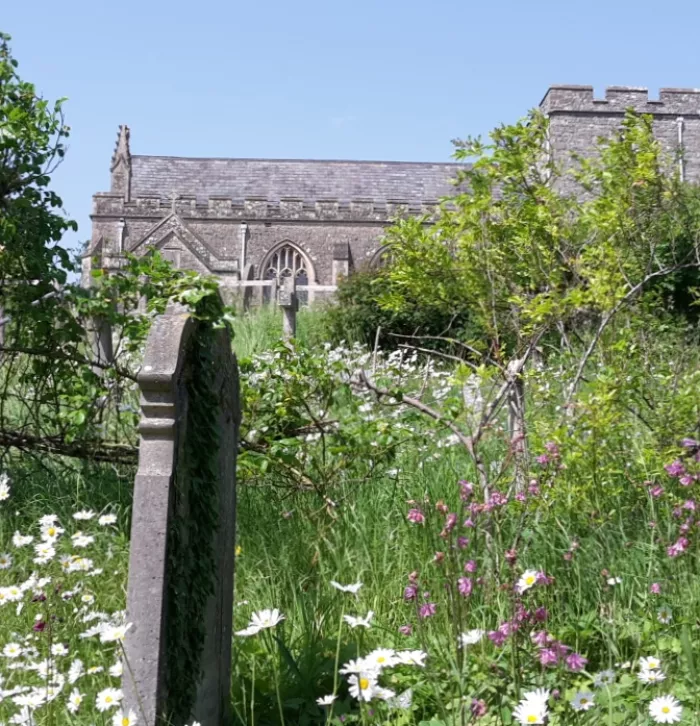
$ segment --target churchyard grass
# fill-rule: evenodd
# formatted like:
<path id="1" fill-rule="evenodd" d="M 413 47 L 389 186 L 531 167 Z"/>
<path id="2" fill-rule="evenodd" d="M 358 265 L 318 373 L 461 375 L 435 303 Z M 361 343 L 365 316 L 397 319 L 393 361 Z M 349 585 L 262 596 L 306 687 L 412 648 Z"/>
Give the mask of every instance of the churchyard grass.
<path id="1" fill-rule="evenodd" d="M 239 479 L 234 625 L 232 701 L 237 724 L 353 723 L 372 724 L 602 724 L 699 723 L 700 594 L 693 490 L 698 469 L 693 442 L 681 442 L 680 426 L 691 439 L 698 416 L 670 416 L 664 436 L 651 434 L 631 415 L 624 421 L 590 420 L 590 435 L 578 438 L 561 435 L 560 415 L 537 384 L 530 395 L 532 469 L 528 489 L 516 495 L 505 477 L 484 498 L 471 459 L 446 430 L 412 414 L 405 440 L 380 467 L 369 466 L 365 449 L 314 491 L 271 480 L 275 472 Z M 9 490 L 0 503 L 0 553 L 11 556 L 0 571 L 0 588 L 20 587 L 0 609 L 0 722 L 47 724 L 114 724 L 130 726 L 140 715 L 120 712 L 118 661 L 125 595 L 132 471 L 23 460 L 8 460 Z M 275 343 L 273 325 L 256 334 L 254 321 L 243 321 L 236 346 L 242 359 Z M 365 396 L 366 426 L 397 426 L 396 408 L 378 406 Z M 56 515 L 55 554 L 40 555 L 34 546 L 52 539 L 46 515 Z M 485 450 L 490 462 L 502 459 L 504 446 L 495 438 Z M 82 509 L 95 512 L 91 519 L 73 519 Z M 35 539 L 18 547 L 15 532 Z M 685 361 L 690 376 L 697 367 L 694 359 Z M 559 385 L 550 371 L 549 388 Z M 650 396 L 657 384 L 647 381 Z"/>

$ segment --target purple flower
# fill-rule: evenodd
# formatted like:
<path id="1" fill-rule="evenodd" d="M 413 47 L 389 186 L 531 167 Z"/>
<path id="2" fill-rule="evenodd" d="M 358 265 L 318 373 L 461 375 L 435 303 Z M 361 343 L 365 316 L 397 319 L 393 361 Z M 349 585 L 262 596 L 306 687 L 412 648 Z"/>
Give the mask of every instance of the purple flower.
<path id="1" fill-rule="evenodd" d="M 664 490 L 662 486 L 658 485 L 652 487 L 649 491 L 652 497 L 657 498 L 661 496 L 663 494 Z"/>
<path id="2" fill-rule="evenodd" d="M 473 585 L 472 579 L 467 577 L 460 577 L 458 580 L 458 590 L 461 595 L 465 597 L 469 597 L 472 593 Z"/>
<path id="3" fill-rule="evenodd" d="M 457 514 L 451 513 L 447 515 L 445 524 L 444 528 L 447 532 L 451 532 L 454 528 L 456 524 L 457 520 Z"/>
<path id="4" fill-rule="evenodd" d="M 538 607 L 534 613 L 534 618 L 536 622 L 545 622 L 548 618 L 548 610 L 544 607 Z"/>
<path id="5" fill-rule="evenodd" d="M 487 711 L 487 706 L 484 700 L 480 699 L 480 700 L 473 699 L 471 705 L 471 710 L 472 718 L 475 719 L 481 718 L 482 716 L 486 715 Z"/>
<path id="6" fill-rule="evenodd" d="M 46 629 L 47 625 L 46 621 L 40 620 L 36 622 L 35 622 L 32 628 L 33 631 L 38 632 L 42 632 Z"/>
<path id="7" fill-rule="evenodd" d="M 696 505 L 695 501 L 691 499 L 684 502 L 683 507 L 685 509 L 691 511 L 695 511 L 696 509 Z"/>
<path id="8" fill-rule="evenodd" d="M 684 448 L 695 448 L 699 446 L 700 446 L 700 442 L 694 439 L 690 438 L 684 438 L 681 443 Z"/>
<path id="9" fill-rule="evenodd" d="M 681 485 L 686 487 L 691 485 L 693 484 L 695 480 L 693 476 L 689 475 L 685 475 L 680 477 L 679 482 Z"/>
<path id="10" fill-rule="evenodd" d="M 550 455 L 554 458 L 559 458 L 559 452 L 558 445 L 554 442 L 545 442 L 545 448 Z"/>
<path id="11" fill-rule="evenodd" d="M 473 494 L 474 490 L 474 484 L 466 480 L 462 480 L 459 482 L 460 490 L 460 496 L 461 500 L 465 502 L 469 500 Z"/>
<path id="12" fill-rule="evenodd" d="M 685 469 L 683 463 L 679 460 L 675 460 L 673 463 L 665 465 L 664 468 L 668 474 L 672 477 L 679 477 L 685 473 Z"/>
<path id="13" fill-rule="evenodd" d="M 399 627 L 399 633 L 405 636 L 409 636 L 412 634 L 413 630 L 412 625 L 408 624 L 406 624 Z"/>
<path id="14" fill-rule="evenodd" d="M 531 496 L 537 496 L 540 494 L 540 490 L 538 484 L 536 480 L 532 480 L 529 485 L 528 487 L 528 491 Z"/>
<path id="15" fill-rule="evenodd" d="M 543 648 L 539 651 L 538 655 L 540 663 L 543 667 L 549 667 L 556 666 L 558 662 L 559 658 L 557 653 L 555 649 L 551 648 Z"/>
<path id="16" fill-rule="evenodd" d="M 464 567 L 464 571 L 468 573 L 472 573 L 476 572 L 477 568 L 477 564 L 475 560 L 470 560 L 465 563 Z"/>
<path id="17" fill-rule="evenodd" d="M 507 562 L 511 567 L 515 566 L 517 559 L 517 551 L 514 549 L 510 549 L 505 552 L 505 558 Z"/>
<path id="18" fill-rule="evenodd" d="M 569 670 L 573 672 L 577 672 L 583 670 L 588 661 L 587 659 L 579 654 L 574 652 L 567 656 L 565 660 L 566 666 Z"/>
<path id="19" fill-rule="evenodd" d="M 465 549 L 469 544 L 469 540 L 467 537 L 461 536 L 457 538 L 457 544 L 460 550 L 461 549 Z"/>
<path id="20" fill-rule="evenodd" d="M 436 613 L 436 603 L 426 603 L 421 605 L 419 611 L 419 616 L 423 619 L 434 616 Z"/>
<path id="21" fill-rule="evenodd" d="M 677 541 L 672 545 L 667 548 L 667 553 L 669 557 L 675 557 L 683 553 L 687 548 L 689 544 L 689 540 L 684 537 L 679 537 Z"/>
<path id="22" fill-rule="evenodd" d="M 517 501 L 522 502 L 526 501 L 526 496 L 523 492 L 520 492 L 516 493 L 515 498 Z"/>
<path id="23" fill-rule="evenodd" d="M 506 505 L 508 502 L 508 497 L 501 492 L 495 491 L 497 492 L 493 492 L 489 498 L 487 505 L 487 509 L 491 509 L 502 506 Z"/>
<path id="24" fill-rule="evenodd" d="M 651 594 L 655 594 L 657 595 L 661 593 L 661 587 L 660 583 L 656 582 L 655 582 L 650 585 L 650 592 Z"/>
<path id="25" fill-rule="evenodd" d="M 425 516 L 418 508 L 413 508 L 408 511 L 407 517 L 407 521 L 418 524 L 424 524 L 425 520 Z"/>
<path id="26" fill-rule="evenodd" d="M 542 630 L 536 632 L 531 635 L 531 639 L 534 644 L 540 647 L 546 646 L 550 640 L 550 639 L 546 631 Z"/>
<path id="27" fill-rule="evenodd" d="M 404 599 L 406 602 L 414 600 L 417 596 L 418 588 L 416 585 L 412 584 L 405 587 L 404 592 Z"/>
<path id="28" fill-rule="evenodd" d="M 549 462 L 549 458 L 546 454 L 542 454 L 536 457 L 536 462 L 541 465 L 547 465 Z"/>
<path id="29" fill-rule="evenodd" d="M 474 527 L 474 523 L 471 518 L 468 518 L 468 519 L 464 521 L 463 526 L 466 528 L 472 528 Z"/>
<path id="30" fill-rule="evenodd" d="M 498 647 L 501 647 L 505 642 L 507 636 L 499 630 L 495 631 L 489 631 L 487 636 L 492 642 L 492 643 Z"/>

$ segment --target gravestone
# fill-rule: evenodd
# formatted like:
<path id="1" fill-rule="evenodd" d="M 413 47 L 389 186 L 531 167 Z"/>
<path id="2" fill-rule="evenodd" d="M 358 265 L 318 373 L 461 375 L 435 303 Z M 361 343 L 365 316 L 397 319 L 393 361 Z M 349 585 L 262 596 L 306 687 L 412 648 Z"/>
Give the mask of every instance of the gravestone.
<path id="1" fill-rule="evenodd" d="M 296 291 L 296 278 L 292 276 L 282 278 L 278 299 L 279 305 L 282 309 L 283 313 L 283 339 L 288 340 L 296 335 L 296 315 L 298 308 L 298 299 Z"/>
<path id="2" fill-rule="evenodd" d="M 134 491 L 127 600 L 127 621 L 132 623 L 125 640 L 125 660 L 123 674 L 124 708 L 134 710 L 143 726 L 165 723 L 178 726 L 197 720 L 204 726 L 225 726 L 231 723 L 230 706 L 231 650 L 235 532 L 235 469 L 238 431 L 240 422 L 237 367 L 227 331 L 192 318 L 184 307 L 172 305 L 155 320 L 147 340 L 143 366 L 138 378 L 141 396 L 139 462 Z"/>

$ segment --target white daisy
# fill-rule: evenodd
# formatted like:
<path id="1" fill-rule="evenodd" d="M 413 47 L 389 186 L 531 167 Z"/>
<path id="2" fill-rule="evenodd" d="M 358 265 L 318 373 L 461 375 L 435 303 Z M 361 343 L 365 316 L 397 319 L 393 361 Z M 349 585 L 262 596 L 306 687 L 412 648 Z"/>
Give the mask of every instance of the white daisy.
<path id="1" fill-rule="evenodd" d="M 105 514 L 100 516 L 98 520 L 98 524 L 102 526 L 106 526 L 115 524 L 117 522 L 117 518 L 115 514 Z"/>
<path id="2" fill-rule="evenodd" d="M 648 657 L 640 658 L 639 664 L 640 670 L 655 670 L 661 668 L 661 661 L 658 657 L 650 656 Z"/>
<path id="3" fill-rule="evenodd" d="M 354 698 L 361 701 L 370 701 L 376 696 L 375 691 L 377 687 L 377 673 L 369 671 L 367 672 L 350 675 L 348 679 L 350 695 Z"/>
<path id="4" fill-rule="evenodd" d="M 607 584 L 610 586 L 614 586 L 618 585 L 622 583 L 622 578 L 618 577 L 611 577 L 607 579 Z"/>
<path id="5" fill-rule="evenodd" d="M 594 694 L 590 691 L 578 691 L 570 702 L 571 707 L 576 711 L 586 711 L 594 706 Z"/>
<path id="6" fill-rule="evenodd" d="M 346 615 L 343 616 L 344 621 L 352 628 L 355 628 L 359 626 L 363 627 L 368 628 L 370 627 L 370 623 L 374 615 L 374 611 L 369 611 L 365 618 Z"/>
<path id="7" fill-rule="evenodd" d="M 427 653 L 421 650 L 405 650 L 395 652 L 396 665 L 413 665 L 421 667 L 425 667 L 425 660 L 427 657 Z"/>
<path id="8" fill-rule="evenodd" d="M 64 644 L 60 643 L 56 643 L 51 646 L 51 654 L 56 657 L 64 656 L 68 654 L 69 652 L 68 648 Z"/>
<path id="9" fill-rule="evenodd" d="M 362 586 L 362 583 L 360 582 L 348 585 L 343 585 L 335 581 L 331 581 L 330 584 L 335 588 L 343 592 L 347 592 L 349 593 L 356 594 Z"/>
<path id="10" fill-rule="evenodd" d="M 672 609 L 667 606 L 662 606 L 657 613 L 657 618 L 660 623 L 665 624 L 669 624 L 672 620 Z"/>
<path id="11" fill-rule="evenodd" d="M 551 692 L 547 689 L 539 688 L 533 691 L 525 692 L 522 698 L 522 702 L 538 703 L 546 707 Z"/>
<path id="12" fill-rule="evenodd" d="M 679 701 L 671 695 L 665 695 L 653 699 L 649 705 L 649 714 L 655 722 L 665 724 L 676 723 L 681 720 L 682 707 Z"/>
<path id="13" fill-rule="evenodd" d="M 119 711 L 114 714 L 112 720 L 112 726 L 133 726 L 137 723 L 138 719 L 134 711 L 130 709 L 127 713 L 123 711 Z"/>
<path id="14" fill-rule="evenodd" d="M 38 521 L 41 528 L 47 527 L 57 522 L 58 520 L 58 516 L 54 514 L 48 514 L 41 517 Z"/>
<path id="15" fill-rule="evenodd" d="M 9 499 L 10 493 L 9 477 L 4 473 L 0 475 L 0 501 L 5 501 Z"/>
<path id="16" fill-rule="evenodd" d="M 79 520 L 83 521 L 93 519 L 96 513 L 91 510 L 81 510 L 76 512 L 72 515 L 75 520 Z"/>
<path id="17" fill-rule="evenodd" d="M 11 568 L 12 562 L 12 558 L 10 554 L 4 553 L 0 555 L 0 570 L 7 569 Z"/>
<path id="18" fill-rule="evenodd" d="M 76 688 L 74 688 L 68 697 L 68 701 L 67 706 L 68 710 L 72 713 L 76 713 L 78 710 L 84 699 L 84 695 Z"/>
<path id="19" fill-rule="evenodd" d="M 474 629 L 463 633 L 459 637 L 459 643 L 460 647 L 464 647 L 476 644 L 481 641 L 481 640 L 485 634 L 485 631 L 478 629 Z"/>
<path id="20" fill-rule="evenodd" d="M 596 688 L 599 688 L 608 685 L 610 685 L 615 682 L 615 671 L 609 669 L 596 673 L 593 678 L 593 683 Z"/>
<path id="21" fill-rule="evenodd" d="M 31 544 L 34 538 L 30 535 L 22 535 L 19 531 L 15 531 L 15 532 L 12 538 L 13 547 L 18 548 Z"/>
<path id="22" fill-rule="evenodd" d="M 530 726 L 544 724 L 544 720 L 548 714 L 547 705 L 540 702 L 534 701 L 522 700 L 513 712 L 513 716 L 520 724 Z"/>
<path id="23" fill-rule="evenodd" d="M 124 625 L 104 624 L 100 630 L 100 641 L 104 643 L 113 642 L 123 642 L 127 632 L 133 624 L 129 623 Z"/>
<path id="24" fill-rule="evenodd" d="M 76 534 L 72 535 L 71 539 L 74 546 L 79 548 L 83 548 L 88 546 L 94 542 L 95 538 L 91 535 L 86 535 L 81 532 L 77 532 Z"/>
<path id="25" fill-rule="evenodd" d="M 101 712 L 107 711 L 109 709 L 117 706 L 124 696 L 120 689 L 110 688 L 106 688 L 98 693 L 96 699 L 96 708 Z"/>
<path id="26" fill-rule="evenodd" d="M 316 703 L 320 706 L 325 706 L 332 705 L 335 700 L 337 699 L 337 695 L 330 694 L 317 699 L 316 698 Z"/>
<path id="27" fill-rule="evenodd" d="M 638 678 L 642 683 L 647 684 L 652 684 L 657 683 L 663 681 L 666 677 L 662 670 L 657 669 L 655 670 L 641 670 L 638 674 Z"/>
<path id="28" fill-rule="evenodd" d="M 356 674 L 372 670 L 366 662 L 364 658 L 359 658 L 357 659 L 352 659 L 346 663 L 339 669 L 339 673 L 343 675 L 350 674 Z"/>
<path id="29" fill-rule="evenodd" d="M 369 653 L 363 660 L 370 670 L 380 670 L 386 667 L 391 667 L 397 663 L 396 651 L 392 649 L 382 648 L 378 648 Z"/>
<path id="30" fill-rule="evenodd" d="M 123 674 L 123 666 L 122 661 L 118 660 L 110 667 L 108 671 L 110 676 L 117 678 L 121 677 Z"/>
<path id="31" fill-rule="evenodd" d="M 276 608 L 272 609 L 267 609 L 252 613 L 251 618 L 250 625 L 258 627 L 260 629 L 272 628 L 279 624 L 286 617 Z"/>
<path id="32" fill-rule="evenodd" d="M 51 523 L 41 527 L 41 533 L 42 539 L 46 542 L 52 543 L 56 541 L 60 535 L 65 531 L 61 528 L 55 523 Z"/>
<path id="33" fill-rule="evenodd" d="M 6 644 L 3 649 L 3 655 L 8 658 L 16 658 L 22 655 L 23 650 L 20 644 L 12 642 Z"/>
<path id="34" fill-rule="evenodd" d="M 536 570 L 526 570 L 519 579 L 516 585 L 516 589 L 519 594 L 521 594 L 528 590 L 535 585 L 537 581 L 538 571 Z"/>

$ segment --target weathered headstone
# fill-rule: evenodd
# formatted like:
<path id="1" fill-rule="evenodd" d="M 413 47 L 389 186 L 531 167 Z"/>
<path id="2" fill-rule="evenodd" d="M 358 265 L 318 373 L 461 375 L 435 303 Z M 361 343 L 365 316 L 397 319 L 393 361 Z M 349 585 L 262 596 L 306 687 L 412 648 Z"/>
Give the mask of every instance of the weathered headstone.
<path id="1" fill-rule="evenodd" d="M 283 313 L 283 339 L 288 340 L 296 335 L 296 315 L 298 307 L 298 299 L 296 289 L 296 278 L 292 276 L 282 278 L 282 283 L 280 287 L 278 299 L 279 305 L 282 309 Z"/>
<path id="2" fill-rule="evenodd" d="M 93 366 L 93 370 L 99 375 L 103 374 L 104 366 L 110 365 L 114 362 L 112 332 L 112 327 L 109 321 L 101 317 L 97 317 L 92 319 L 89 325 L 89 333 L 93 357 L 93 361 L 98 365 Z"/>
<path id="3" fill-rule="evenodd" d="M 133 709 L 144 726 L 162 722 L 177 726 L 196 720 L 204 726 L 229 725 L 235 524 L 235 468 L 238 430 L 240 422 L 237 367 L 227 332 L 192 318 L 182 306 L 170 306 L 155 322 L 148 337 L 142 369 L 138 377 L 141 397 L 139 464 L 135 482 L 126 617 L 132 625 L 125 640 L 125 662 L 123 680 L 125 707 Z"/>

